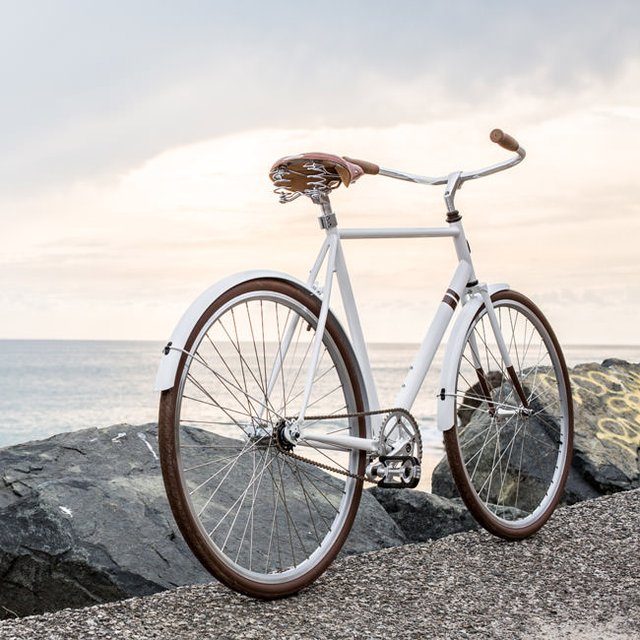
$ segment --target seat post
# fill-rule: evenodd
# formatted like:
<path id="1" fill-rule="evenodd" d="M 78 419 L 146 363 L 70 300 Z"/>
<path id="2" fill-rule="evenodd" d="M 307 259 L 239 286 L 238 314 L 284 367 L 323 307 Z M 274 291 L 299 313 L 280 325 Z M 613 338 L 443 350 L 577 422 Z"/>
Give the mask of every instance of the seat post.
<path id="1" fill-rule="evenodd" d="M 311 192 L 307 193 L 313 202 L 321 207 L 321 215 L 318 219 L 320 224 L 321 229 L 330 229 L 337 226 L 337 218 L 332 209 L 329 196 L 328 191 L 316 189 Z"/>

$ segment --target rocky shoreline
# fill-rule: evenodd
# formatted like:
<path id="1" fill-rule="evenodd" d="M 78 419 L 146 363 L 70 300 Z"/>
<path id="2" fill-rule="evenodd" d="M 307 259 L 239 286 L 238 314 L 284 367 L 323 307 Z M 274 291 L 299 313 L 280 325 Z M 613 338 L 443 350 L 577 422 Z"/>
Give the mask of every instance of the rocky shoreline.
<path id="1" fill-rule="evenodd" d="M 155 425 L 118 425 L 106 428 L 83 430 L 0 450 L 0 619 L 29 615 L 70 607 L 79 607 L 147 595 L 181 586 L 210 583 L 212 577 L 198 564 L 179 534 L 168 507 L 160 473 Z M 601 364 L 580 365 L 571 371 L 575 410 L 574 463 L 563 501 L 566 505 L 640 486 L 638 451 L 640 444 L 640 365 L 609 359 Z M 416 491 L 370 489 L 365 491 L 360 511 L 341 557 L 431 540 L 478 527 L 462 505 L 447 479 L 445 462 L 433 475 L 434 495 Z"/>

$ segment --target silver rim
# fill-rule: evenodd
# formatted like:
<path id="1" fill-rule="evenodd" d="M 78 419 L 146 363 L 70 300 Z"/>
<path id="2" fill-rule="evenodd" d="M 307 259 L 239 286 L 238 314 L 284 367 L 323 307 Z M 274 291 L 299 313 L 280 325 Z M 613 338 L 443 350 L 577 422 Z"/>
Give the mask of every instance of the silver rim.
<path id="1" fill-rule="evenodd" d="M 468 482 L 485 511 L 502 526 L 515 529 L 524 528 L 532 524 L 554 504 L 567 459 L 568 423 L 568 396 L 559 356 L 543 323 L 530 308 L 515 300 L 501 300 L 494 303 L 502 332 L 529 406 L 529 411 L 524 410 L 497 348 L 486 312 L 482 312 L 468 332 L 461 357 L 457 382 L 457 403 L 456 420 L 459 451 Z M 478 355 L 485 382 L 480 382 L 474 351 Z M 490 400 L 485 390 L 490 388 Z"/>
<path id="2" fill-rule="evenodd" d="M 195 340 L 180 380 L 176 413 L 176 439 L 181 485 L 200 535 L 220 562 L 237 575 L 265 584 L 279 584 L 299 578 L 310 571 L 330 552 L 347 521 L 357 485 L 356 479 L 326 471 L 285 454 L 276 442 L 282 423 L 297 415 L 306 378 L 317 319 L 305 305 L 283 294 L 258 290 L 235 298 L 217 310 Z M 355 397 L 343 358 L 330 335 L 325 332 L 307 415 L 336 415 L 355 411 Z M 320 450 L 298 445 L 292 453 L 350 472 L 356 472 L 359 457 L 356 452 Z M 357 419 L 321 420 L 304 425 L 314 430 L 358 434 Z M 292 334 L 288 351 L 284 345 L 288 332 Z"/>

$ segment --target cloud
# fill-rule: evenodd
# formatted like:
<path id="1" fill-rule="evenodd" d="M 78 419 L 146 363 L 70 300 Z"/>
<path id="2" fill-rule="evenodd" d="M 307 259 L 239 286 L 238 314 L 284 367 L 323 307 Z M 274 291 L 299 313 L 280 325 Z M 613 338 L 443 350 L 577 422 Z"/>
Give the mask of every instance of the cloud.
<path id="1" fill-rule="evenodd" d="M 459 112 L 472 118 L 479 107 L 491 108 L 497 97 L 511 92 L 525 96 L 576 97 L 594 85 L 611 86 L 629 58 L 637 58 L 640 47 L 635 28 L 640 17 L 640 6 L 633 2 L 609 2 L 605 12 L 599 2 L 538 2 L 533 4 L 458 2 L 325 2 L 320 11 L 315 5 L 284 0 L 274 8 L 262 2 L 210 3 L 193 1 L 169 6 L 141 0 L 127 7 L 126 17 L 118 4 L 94 2 L 21 3 L 4 12 L 0 35 L 0 75 L 4 80 L 0 119 L 8 124 L 0 141 L 1 174 L 0 191 L 11 192 L 50 188 L 60 181 L 123 172 L 165 149 L 228 133 L 261 128 L 388 126 L 400 122 L 421 124 Z"/>

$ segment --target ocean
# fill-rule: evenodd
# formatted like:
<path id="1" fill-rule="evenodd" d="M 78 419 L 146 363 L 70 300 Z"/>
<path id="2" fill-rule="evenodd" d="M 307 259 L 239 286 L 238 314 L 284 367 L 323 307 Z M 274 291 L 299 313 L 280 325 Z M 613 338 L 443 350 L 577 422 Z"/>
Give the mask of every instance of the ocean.
<path id="1" fill-rule="evenodd" d="M 147 341 L 63 341 L 0 340 L 0 447 L 49 437 L 57 433 L 91 427 L 102 427 L 120 423 L 141 424 L 156 421 L 159 395 L 153 391 L 156 370 L 164 343 Z M 382 406 L 392 406 L 396 394 L 417 347 L 406 344 L 371 344 L 370 356 Z M 441 436 L 435 427 L 435 400 L 442 356 L 440 351 L 412 411 L 421 428 L 425 457 L 439 458 L 442 454 Z M 568 366 L 612 357 L 640 363 L 640 346 L 564 346 Z"/>

